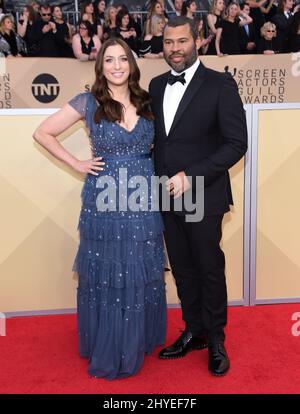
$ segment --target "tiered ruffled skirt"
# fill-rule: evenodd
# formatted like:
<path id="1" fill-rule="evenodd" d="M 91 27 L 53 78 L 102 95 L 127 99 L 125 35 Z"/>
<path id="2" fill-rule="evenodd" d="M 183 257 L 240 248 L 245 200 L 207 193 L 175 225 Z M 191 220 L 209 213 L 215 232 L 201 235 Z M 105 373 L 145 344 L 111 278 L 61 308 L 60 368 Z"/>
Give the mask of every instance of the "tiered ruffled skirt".
<path id="1" fill-rule="evenodd" d="M 79 275 L 79 280 L 77 298 L 78 314 L 79 347 L 80 355 L 89 359 L 89 375 L 111 379 L 125 377 L 136 373 L 142 365 L 145 353 L 149 353 L 157 346 L 165 343 L 166 325 L 166 307 L 164 275 L 165 258 L 162 232 L 163 226 L 159 212 L 116 213 L 116 212 L 100 213 L 96 211 L 94 180 L 91 179 L 85 183 L 82 194 L 83 204 L 79 222 L 80 244 L 73 268 Z"/>

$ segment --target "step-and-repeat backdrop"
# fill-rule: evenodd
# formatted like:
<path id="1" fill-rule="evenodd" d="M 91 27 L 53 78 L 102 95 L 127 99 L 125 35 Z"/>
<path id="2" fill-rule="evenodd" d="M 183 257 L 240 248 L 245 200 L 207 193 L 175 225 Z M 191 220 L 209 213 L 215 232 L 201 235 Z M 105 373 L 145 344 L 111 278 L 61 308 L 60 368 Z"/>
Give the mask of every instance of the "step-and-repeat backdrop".
<path id="1" fill-rule="evenodd" d="M 60 107 L 70 98 L 80 92 L 89 90 L 94 81 L 94 62 L 80 62 L 72 59 L 20 58 L 8 59 L 0 58 L 0 109 L 17 108 L 43 108 L 47 107 L 56 108 Z M 300 53 L 269 56 L 259 55 L 218 57 L 212 56 L 205 56 L 200 58 L 206 66 L 215 70 L 231 72 L 236 81 L 244 104 L 267 103 L 300 102 Z M 155 75 L 165 72 L 169 69 L 167 65 L 163 60 L 156 60 L 139 59 L 138 63 L 141 70 L 141 84 L 146 90 L 150 81 Z"/>
<path id="2" fill-rule="evenodd" d="M 76 174 L 55 160 L 32 139 L 33 130 L 47 115 L 39 113 L 40 108 L 48 109 L 60 107 L 76 94 L 90 89 L 94 78 L 94 64 L 68 60 L 14 58 L 0 61 L 0 109 L 19 109 L 15 111 L 0 111 L 0 128 L 2 147 L 0 154 L 0 179 L 1 197 L 0 220 L 0 312 L 37 312 L 53 310 L 63 310 L 76 307 L 76 275 L 72 273 L 72 266 L 78 245 L 77 225 L 80 207 L 80 193 L 84 178 Z M 205 65 L 219 71 L 229 71 L 235 78 L 244 103 L 276 103 L 300 101 L 300 54 L 271 56 L 207 57 L 201 58 Z M 229 300 L 233 303 L 243 303 L 245 290 L 244 281 L 244 194 L 245 160 L 241 160 L 230 172 L 232 181 L 235 206 L 224 218 L 222 246 L 226 255 L 226 269 Z M 83 122 L 79 122 L 59 137 L 62 144 L 80 160 L 90 157 L 89 143 Z M 169 69 L 163 60 L 146 60 L 137 60 L 141 71 L 142 87 L 147 88 L 150 79 Z M 168 304 L 179 304 L 171 271 L 166 273 Z M 265 296 L 265 287 L 258 297 Z"/>

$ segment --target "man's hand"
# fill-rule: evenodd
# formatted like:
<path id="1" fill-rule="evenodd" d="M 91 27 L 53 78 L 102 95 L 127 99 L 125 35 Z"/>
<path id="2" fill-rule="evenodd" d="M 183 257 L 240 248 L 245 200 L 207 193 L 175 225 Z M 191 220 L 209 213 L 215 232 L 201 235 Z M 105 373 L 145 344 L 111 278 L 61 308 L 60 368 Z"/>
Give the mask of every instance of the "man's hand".
<path id="1" fill-rule="evenodd" d="M 49 24 L 49 25 L 51 28 L 54 34 L 56 31 L 56 24 L 55 23 L 50 21 Z"/>
<path id="2" fill-rule="evenodd" d="M 166 181 L 166 189 L 170 194 L 174 196 L 174 198 L 178 198 L 185 192 L 191 188 L 190 182 L 189 182 L 187 177 L 184 171 L 181 171 Z"/>
<path id="3" fill-rule="evenodd" d="M 130 33 L 128 32 L 123 32 L 121 31 L 120 33 L 123 38 L 126 39 L 130 37 Z"/>
<path id="4" fill-rule="evenodd" d="M 294 14 L 299 11 L 300 11 L 300 4 L 297 4 L 294 8 L 293 13 L 294 11 Z"/>
<path id="5" fill-rule="evenodd" d="M 253 50 L 255 47 L 255 43 L 253 42 L 248 42 L 247 45 L 247 50 Z"/>
<path id="6" fill-rule="evenodd" d="M 131 37 L 132 35 L 135 39 L 137 35 L 137 34 L 134 28 L 131 28 L 129 32 Z"/>
<path id="7" fill-rule="evenodd" d="M 42 32 L 45 34 L 51 30 L 51 26 L 48 24 L 46 25 L 44 25 L 42 29 Z"/>

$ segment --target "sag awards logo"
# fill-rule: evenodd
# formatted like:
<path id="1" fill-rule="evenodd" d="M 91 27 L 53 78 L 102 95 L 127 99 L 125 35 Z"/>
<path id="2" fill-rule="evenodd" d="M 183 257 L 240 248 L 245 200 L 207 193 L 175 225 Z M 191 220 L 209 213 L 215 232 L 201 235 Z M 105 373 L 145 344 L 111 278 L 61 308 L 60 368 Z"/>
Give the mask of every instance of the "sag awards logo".
<path id="1" fill-rule="evenodd" d="M 39 102 L 44 103 L 49 103 L 54 101 L 58 96 L 60 91 L 60 87 L 58 81 L 54 76 L 50 74 L 45 73 L 39 75 L 33 80 L 32 85 L 32 94 Z"/>
<path id="2" fill-rule="evenodd" d="M 227 64 L 224 68 L 224 72 L 231 74 L 234 78 L 237 84 L 239 93 L 242 99 L 245 104 L 272 103 L 280 103 L 284 102 L 287 71 L 285 68 L 277 67 L 273 67 L 262 68 L 258 67 L 250 68 L 230 68 Z M 298 67 L 296 63 L 294 71 L 296 74 Z"/>

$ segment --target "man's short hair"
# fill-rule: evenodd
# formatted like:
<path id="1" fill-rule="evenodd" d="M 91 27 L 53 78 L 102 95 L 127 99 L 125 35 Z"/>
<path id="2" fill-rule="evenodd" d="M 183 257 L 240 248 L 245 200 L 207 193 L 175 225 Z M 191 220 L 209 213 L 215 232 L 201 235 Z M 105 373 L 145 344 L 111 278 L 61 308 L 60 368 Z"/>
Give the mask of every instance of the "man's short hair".
<path id="1" fill-rule="evenodd" d="M 198 32 L 196 24 L 194 20 L 189 18 L 185 16 L 176 16 L 168 21 L 164 29 L 165 31 L 167 27 L 177 27 L 187 25 L 189 25 L 190 31 L 194 40 L 196 41 L 198 37 Z"/>
<path id="2" fill-rule="evenodd" d="M 51 9 L 50 5 L 46 3 L 42 4 L 41 3 L 40 8 L 46 10 Z"/>
<path id="3" fill-rule="evenodd" d="M 250 8 L 249 4 L 247 2 L 243 2 L 239 4 L 241 10 L 243 10 L 245 6 L 248 6 Z"/>

